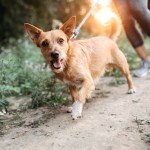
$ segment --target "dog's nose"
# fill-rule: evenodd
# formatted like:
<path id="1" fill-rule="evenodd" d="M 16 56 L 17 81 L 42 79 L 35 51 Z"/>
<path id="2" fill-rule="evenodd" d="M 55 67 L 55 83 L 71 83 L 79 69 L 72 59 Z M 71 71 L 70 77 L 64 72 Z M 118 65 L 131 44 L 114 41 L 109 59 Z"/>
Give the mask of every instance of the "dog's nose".
<path id="1" fill-rule="evenodd" d="M 59 58 L 59 53 L 56 51 L 52 52 L 50 53 L 52 54 L 50 54 L 52 58 L 57 59 Z"/>

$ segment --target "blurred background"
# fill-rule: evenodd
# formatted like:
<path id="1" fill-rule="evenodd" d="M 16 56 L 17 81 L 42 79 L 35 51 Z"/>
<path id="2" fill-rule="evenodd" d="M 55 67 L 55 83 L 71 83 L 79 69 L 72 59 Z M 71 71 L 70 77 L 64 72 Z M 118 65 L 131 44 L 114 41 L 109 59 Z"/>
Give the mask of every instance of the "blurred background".
<path id="1" fill-rule="evenodd" d="M 41 54 L 39 49 L 30 41 L 24 29 L 24 23 L 28 22 L 46 31 L 51 29 L 58 28 L 61 23 L 66 21 L 69 18 L 74 15 L 77 17 L 77 24 L 79 24 L 91 7 L 94 1 L 90 0 L 42 0 L 0 0 L 0 21 L 1 19 L 0 28 L 0 110 L 4 111 L 4 107 L 9 105 L 12 96 L 19 97 L 25 96 L 32 100 L 30 102 L 25 108 L 36 108 L 45 105 L 52 106 L 56 106 L 66 104 L 68 103 L 68 90 L 66 86 L 56 80 L 54 76 L 49 69 L 50 68 L 45 67 L 45 62 Z M 81 31 L 78 38 L 87 38 L 92 36 L 101 35 L 105 34 L 108 29 L 110 28 L 109 24 L 104 24 L 108 21 L 107 18 L 107 14 L 100 15 L 99 12 L 102 6 L 98 5 L 91 16 L 90 16 L 81 29 Z M 134 69 L 136 67 L 139 60 L 134 51 L 126 39 L 123 30 L 118 41 L 119 46 L 126 56 L 130 65 L 130 69 Z M 115 69 L 112 75 L 108 74 L 107 75 L 116 77 L 114 81 L 115 84 L 121 84 L 126 82 L 121 80 L 116 79 L 122 75 Z M 116 12 L 114 7 L 110 3 L 110 5 L 114 12 Z M 148 39 L 146 39 L 146 43 L 150 43 Z"/>
<path id="2" fill-rule="evenodd" d="M 74 15 L 77 16 L 77 24 L 82 20 L 85 15 L 89 10 L 94 2 L 94 0 L 85 0 L 87 1 L 82 0 L 78 1 L 79 0 L 43 0 L 45 1 L 37 0 L 0 0 L 0 18 L 1 22 L 0 27 L 0 42 L 1 44 L 5 44 L 7 45 L 10 39 L 11 38 L 12 38 L 16 39 L 21 37 L 24 36 L 25 31 L 24 30 L 23 24 L 26 22 L 30 23 L 43 29 L 44 30 L 50 30 L 52 29 L 54 25 L 53 25 L 56 21 L 64 22 L 70 17 Z M 93 32 L 98 34 L 101 30 L 100 26 L 100 22 L 96 20 L 96 19 L 92 14 L 88 19 L 86 23 L 83 28 L 87 32 Z M 100 9 L 100 4 L 99 6 L 98 5 L 96 9 Z M 96 31 L 95 31 L 97 26 L 100 28 Z"/>
<path id="3" fill-rule="evenodd" d="M 90 0 L 85 1 L 81 0 L 82 1 L 68 0 L 43 0 L 45 1 L 37 0 L 0 0 L 0 12 L 1 10 L 0 17 L 1 22 L 0 29 L 0 41 L 6 43 L 9 37 L 10 38 L 16 38 L 20 37 L 24 35 L 24 29 L 23 25 L 25 22 L 29 22 L 44 29 L 44 30 L 48 30 L 52 29 L 52 23 L 54 19 L 60 20 L 62 22 L 66 21 L 70 16 L 75 15 L 77 16 L 79 22 L 85 14 L 89 9 L 90 5 Z"/>

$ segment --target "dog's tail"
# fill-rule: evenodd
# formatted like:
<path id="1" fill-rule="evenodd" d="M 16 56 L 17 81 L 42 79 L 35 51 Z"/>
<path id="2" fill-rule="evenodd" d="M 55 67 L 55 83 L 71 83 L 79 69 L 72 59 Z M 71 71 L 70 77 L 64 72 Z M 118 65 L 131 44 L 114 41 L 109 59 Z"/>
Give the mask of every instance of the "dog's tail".
<path id="1" fill-rule="evenodd" d="M 116 41 L 121 32 L 121 21 L 119 17 L 115 14 L 112 14 L 111 23 L 111 32 L 109 36 L 112 40 Z"/>

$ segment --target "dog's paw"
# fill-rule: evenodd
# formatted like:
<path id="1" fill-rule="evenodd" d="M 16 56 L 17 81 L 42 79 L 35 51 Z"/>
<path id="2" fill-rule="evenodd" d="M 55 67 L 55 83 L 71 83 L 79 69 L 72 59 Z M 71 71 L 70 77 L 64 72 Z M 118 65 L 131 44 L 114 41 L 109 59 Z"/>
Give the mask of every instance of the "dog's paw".
<path id="1" fill-rule="evenodd" d="M 130 94 L 136 93 L 136 88 L 131 88 L 133 89 L 129 89 L 127 93 Z"/>
<path id="2" fill-rule="evenodd" d="M 72 107 L 68 107 L 67 109 L 67 113 L 71 113 L 72 111 Z"/>
<path id="3" fill-rule="evenodd" d="M 76 119 L 81 117 L 82 116 L 82 112 L 83 104 L 81 102 L 77 101 L 75 101 L 72 106 L 72 114 L 71 115 L 73 120 L 77 120 Z"/>

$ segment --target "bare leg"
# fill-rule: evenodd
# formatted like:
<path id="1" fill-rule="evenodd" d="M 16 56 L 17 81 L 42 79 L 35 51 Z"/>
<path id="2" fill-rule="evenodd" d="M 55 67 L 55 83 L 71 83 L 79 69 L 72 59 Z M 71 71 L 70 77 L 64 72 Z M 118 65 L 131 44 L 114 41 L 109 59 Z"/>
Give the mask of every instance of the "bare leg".
<path id="1" fill-rule="evenodd" d="M 147 51 L 144 44 L 140 46 L 139 45 L 136 49 L 135 47 L 135 50 L 140 58 L 143 60 L 148 60 L 149 62 L 150 59 L 148 55 Z"/>

